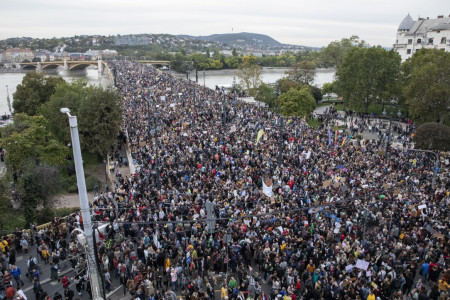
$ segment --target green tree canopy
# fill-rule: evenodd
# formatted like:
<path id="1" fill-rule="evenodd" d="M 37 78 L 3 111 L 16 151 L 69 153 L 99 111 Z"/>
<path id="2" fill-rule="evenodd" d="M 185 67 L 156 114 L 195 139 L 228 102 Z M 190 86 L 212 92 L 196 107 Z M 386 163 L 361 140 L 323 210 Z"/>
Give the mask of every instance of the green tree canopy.
<path id="1" fill-rule="evenodd" d="M 330 67 L 335 66 L 333 67 L 339 68 L 343 62 L 348 53 L 354 48 L 365 48 L 368 46 L 364 40 L 360 40 L 358 36 L 352 36 L 349 38 L 344 38 L 339 41 L 334 41 L 320 51 L 320 60 L 322 65 L 326 67 Z"/>
<path id="2" fill-rule="evenodd" d="M 5 160 L 9 169 L 21 169 L 32 160 L 37 164 L 44 163 L 51 165 L 59 165 L 65 162 L 66 156 L 70 153 L 70 149 L 62 143 L 56 140 L 48 128 L 48 121 L 42 116 L 28 116 L 24 114 L 15 114 L 14 123 L 7 126 L 3 129 L 0 141 L 6 152 Z"/>
<path id="3" fill-rule="evenodd" d="M 71 114 L 77 116 L 81 146 L 83 150 L 101 155 L 106 154 L 110 147 L 116 143 L 117 137 L 117 133 L 120 131 L 122 112 L 120 105 L 120 96 L 117 92 L 97 86 L 88 86 L 86 82 L 82 81 L 75 81 L 71 83 L 65 83 L 57 87 L 55 94 L 52 96 L 49 102 L 42 106 L 41 112 L 49 121 L 49 128 L 57 138 L 65 143 L 70 143 L 71 139 L 67 116 L 60 112 L 61 108 L 66 107 L 71 110 Z"/>
<path id="4" fill-rule="evenodd" d="M 21 210 L 24 212 L 25 218 L 27 225 L 34 222 L 37 214 L 38 208 L 49 208 L 53 207 L 55 203 L 54 198 L 58 194 L 60 185 L 59 178 L 60 178 L 58 169 L 52 166 L 41 164 L 35 166 L 32 161 L 24 171 L 22 176 L 19 179 L 20 205 Z"/>
<path id="5" fill-rule="evenodd" d="M 324 83 L 322 86 L 322 93 L 325 94 L 329 94 L 334 93 L 334 82 L 330 82 L 332 83 Z"/>
<path id="6" fill-rule="evenodd" d="M 409 112 L 414 116 L 419 118 L 426 112 L 431 112 L 442 125 L 449 110 L 450 104 L 450 53 L 436 49 L 421 49 L 403 64 L 402 68 L 404 76 L 404 83 L 403 90 L 406 101 L 409 106 Z"/>
<path id="7" fill-rule="evenodd" d="M 335 85 L 336 90 L 339 95 L 343 96 L 344 101 L 350 108 L 362 111 L 367 113 L 369 105 L 376 101 L 376 99 L 390 99 L 391 97 L 398 96 L 398 88 L 399 84 L 401 59 L 398 53 L 393 50 L 387 51 L 380 46 L 368 48 L 359 48 L 355 47 L 351 49 L 341 66 L 337 70 L 336 75 L 337 79 Z"/>
<path id="8" fill-rule="evenodd" d="M 78 114 L 79 130 L 82 150 L 83 149 L 91 153 L 97 153 L 101 155 L 105 155 L 109 151 L 110 147 L 116 143 L 122 120 L 122 111 L 120 105 L 120 96 L 116 91 L 96 86 L 88 87 L 87 96 L 81 99 L 80 105 L 78 109 Z M 67 130 L 69 130 L 68 126 L 66 125 Z"/>
<path id="9" fill-rule="evenodd" d="M 419 149 L 428 150 L 446 151 L 450 151 L 450 127 L 442 124 L 436 123 L 424 123 L 418 127 L 414 135 L 415 147 Z"/>
<path id="10" fill-rule="evenodd" d="M 45 77 L 42 73 L 32 72 L 28 72 L 24 77 L 21 84 L 18 85 L 16 91 L 13 95 L 14 100 L 12 104 L 15 113 L 24 113 L 30 115 L 36 115 L 41 105 L 49 100 L 51 96 L 55 91 L 56 86 L 64 82 L 63 78 L 55 77 Z"/>
<path id="11" fill-rule="evenodd" d="M 263 83 L 258 87 L 255 99 L 266 104 L 272 109 L 275 105 L 276 98 L 277 96 L 274 91 L 274 88 L 264 83 Z"/>
<path id="12" fill-rule="evenodd" d="M 287 72 L 288 78 L 293 81 L 301 84 L 302 85 L 312 85 L 314 82 L 316 70 L 316 65 L 314 62 L 308 61 L 302 61 L 295 63 Z"/>
<path id="13" fill-rule="evenodd" d="M 240 80 L 241 86 L 247 91 L 250 96 L 256 96 L 256 91 L 262 81 L 261 78 L 262 68 L 259 66 L 249 62 L 245 63 L 242 63 L 239 67 L 237 75 Z M 249 57 L 247 61 L 251 61 L 251 57 Z"/>
<path id="14" fill-rule="evenodd" d="M 69 108 L 72 114 L 77 116 L 82 99 L 87 98 L 88 88 L 87 82 L 82 80 L 78 80 L 70 83 L 65 82 L 57 86 L 54 93 L 51 97 L 50 100 L 41 106 L 40 112 L 45 118 L 49 120 L 48 124 L 51 131 L 60 141 L 66 142 L 71 141 L 70 132 L 67 128 L 67 116 L 59 111 L 62 108 Z"/>
<path id="15" fill-rule="evenodd" d="M 302 88 L 298 89 L 291 88 L 288 92 L 280 95 L 278 100 L 280 104 L 282 114 L 286 116 L 293 116 L 308 117 L 313 111 L 316 105 L 314 98 L 308 86 L 303 86 Z"/>
<path id="16" fill-rule="evenodd" d="M 289 91 L 289 90 L 293 88 L 295 89 L 299 89 L 303 86 L 300 83 L 292 80 L 287 77 L 286 77 L 278 79 L 276 84 L 277 90 L 281 93 L 285 93 Z"/>

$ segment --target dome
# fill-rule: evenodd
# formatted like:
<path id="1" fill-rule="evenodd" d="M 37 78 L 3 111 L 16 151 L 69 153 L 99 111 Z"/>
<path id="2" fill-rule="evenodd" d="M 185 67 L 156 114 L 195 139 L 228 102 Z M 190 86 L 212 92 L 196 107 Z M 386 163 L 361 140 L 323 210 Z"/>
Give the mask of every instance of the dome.
<path id="1" fill-rule="evenodd" d="M 403 20 L 400 25 L 398 29 L 398 31 L 402 31 L 405 30 L 409 31 L 412 27 L 414 23 L 414 21 L 410 15 L 408 14 Z"/>

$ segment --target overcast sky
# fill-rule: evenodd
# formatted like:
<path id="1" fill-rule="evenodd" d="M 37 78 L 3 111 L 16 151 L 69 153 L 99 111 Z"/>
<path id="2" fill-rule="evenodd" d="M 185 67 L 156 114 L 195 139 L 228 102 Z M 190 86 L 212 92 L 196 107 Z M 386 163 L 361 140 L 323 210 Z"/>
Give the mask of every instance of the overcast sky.
<path id="1" fill-rule="evenodd" d="M 220 1 L 212 0 L 168 0 L 162 1 L 144 0 L 3 0 L 0 3 L 0 40 L 10 37 L 27 36 L 44 38 L 91 34 L 110 35 L 140 33 L 158 33 L 200 35 L 206 35 L 218 33 L 247 32 L 266 34 L 283 43 L 311 46 L 326 46 L 329 42 L 353 35 L 357 35 L 372 45 L 379 45 L 391 47 L 395 40 L 396 30 L 403 19 L 409 12 L 415 21 L 419 17 L 435 18 L 439 15 L 450 16 L 450 0 L 312 0 L 308 1 L 296 0 L 224 0 Z"/>

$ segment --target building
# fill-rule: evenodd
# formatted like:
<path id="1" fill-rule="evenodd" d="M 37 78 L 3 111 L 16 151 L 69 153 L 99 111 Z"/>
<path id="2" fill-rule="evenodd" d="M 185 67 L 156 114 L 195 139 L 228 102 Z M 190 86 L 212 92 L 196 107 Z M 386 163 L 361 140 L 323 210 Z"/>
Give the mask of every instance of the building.
<path id="1" fill-rule="evenodd" d="M 409 58 L 419 49 L 425 48 L 432 49 L 439 49 L 450 52 L 450 14 L 447 18 L 440 14 L 436 19 L 424 18 L 419 18 L 415 22 L 409 14 L 403 19 L 398 28 L 396 42 L 394 45 L 394 49 L 400 54 L 403 61 Z"/>
<path id="2" fill-rule="evenodd" d="M 28 48 L 9 48 L 11 49 L 6 49 L 3 53 L 3 59 L 7 62 L 22 62 L 25 60 L 31 61 L 34 57 L 34 53 Z"/>

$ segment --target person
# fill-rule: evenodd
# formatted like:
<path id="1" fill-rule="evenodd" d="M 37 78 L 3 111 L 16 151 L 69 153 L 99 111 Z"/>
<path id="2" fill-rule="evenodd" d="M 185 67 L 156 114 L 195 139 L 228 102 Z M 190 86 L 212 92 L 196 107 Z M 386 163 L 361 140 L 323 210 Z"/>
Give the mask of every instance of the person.
<path id="1" fill-rule="evenodd" d="M 177 297 L 174 291 L 170 290 L 167 291 L 167 296 L 169 300 L 177 300 Z"/>
<path id="2" fill-rule="evenodd" d="M 74 294 L 73 290 L 72 290 L 67 286 L 68 287 L 64 287 L 64 292 L 65 300 L 72 300 L 74 296 Z"/>
<path id="3" fill-rule="evenodd" d="M 21 290 L 23 289 L 19 287 L 16 292 L 17 294 L 20 298 L 20 300 L 27 300 L 27 298 L 23 290 Z"/>
<path id="4" fill-rule="evenodd" d="M 9 300 L 13 299 L 14 295 L 15 295 L 16 291 L 11 285 L 7 285 L 9 286 L 6 289 L 6 294 L 5 296 L 7 300 Z"/>
<path id="5" fill-rule="evenodd" d="M 37 294 L 41 288 L 41 286 L 39 280 L 36 279 L 36 277 L 33 281 L 33 293 L 36 295 L 37 295 Z M 36 296 L 36 300 L 37 300 L 38 297 Z"/>
<path id="6" fill-rule="evenodd" d="M 63 288 L 67 288 L 68 287 L 70 283 L 69 278 L 65 275 L 61 280 L 61 282 L 63 286 Z"/>
<path id="7" fill-rule="evenodd" d="M 429 272 L 429 264 L 426 260 L 421 266 L 420 271 L 422 276 L 422 280 L 424 284 L 427 280 L 427 276 Z"/>
<path id="8" fill-rule="evenodd" d="M 224 286 L 226 285 L 222 285 L 221 290 L 221 300 L 224 300 L 228 299 L 228 289 Z"/>
<path id="9" fill-rule="evenodd" d="M 373 289 L 370 289 L 370 291 L 367 297 L 367 300 L 376 300 L 376 297 L 374 293 Z"/>
<path id="10" fill-rule="evenodd" d="M 21 270 L 19 266 L 13 265 L 10 272 L 12 276 L 15 280 L 16 282 L 18 287 L 25 285 L 21 278 Z"/>
<path id="11" fill-rule="evenodd" d="M 62 296 L 59 292 L 55 292 L 55 294 L 53 298 L 53 300 L 63 300 Z"/>

